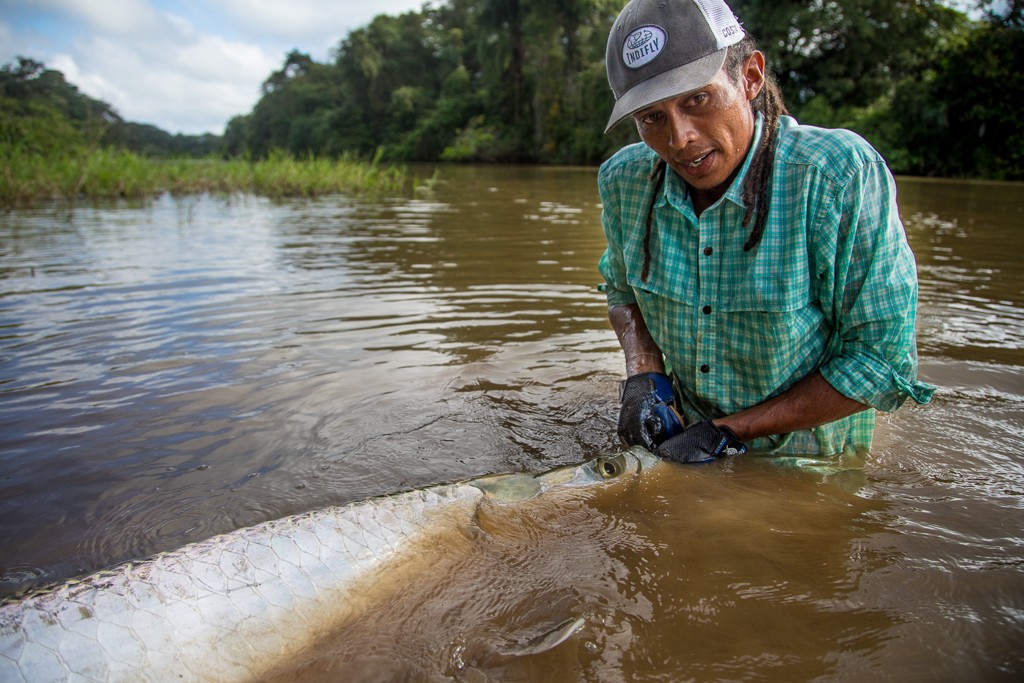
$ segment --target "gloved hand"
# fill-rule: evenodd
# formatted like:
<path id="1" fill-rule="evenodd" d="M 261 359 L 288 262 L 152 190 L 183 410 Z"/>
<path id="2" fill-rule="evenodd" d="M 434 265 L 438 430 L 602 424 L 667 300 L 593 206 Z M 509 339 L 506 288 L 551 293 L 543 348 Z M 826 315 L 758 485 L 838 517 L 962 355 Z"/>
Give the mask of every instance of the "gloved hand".
<path id="1" fill-rule="evenodd" d="M 681 433 L 667 440 L 652 452 L 659 457 L 683 463 L 702 463 L 732 452 L 739 454 L 746 452 L 746 445 L 727 427 L 714 425 L 710 420 L 705 420 L 688 427 Z"/>
<path id="2" fill-rule="evenodd" d="M 633 375 L 620 384 L 620 398 L 621 404 L 618 422 L 618 435 L 627 446 L 638 445 L 652 451 L 660 444 L 683 430 L 683 422 L 673 405 L 675 398 L 671 379 L 663 373 L 650 372 Z"/>

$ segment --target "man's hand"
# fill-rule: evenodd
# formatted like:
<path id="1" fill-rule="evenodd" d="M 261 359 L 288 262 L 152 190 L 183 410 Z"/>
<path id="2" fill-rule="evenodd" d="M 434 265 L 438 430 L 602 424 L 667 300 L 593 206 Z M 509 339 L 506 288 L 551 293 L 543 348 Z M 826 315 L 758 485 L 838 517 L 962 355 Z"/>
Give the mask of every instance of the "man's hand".
<path id="1" fill-rule="evenodd" d="M 746 453 L 746 445 L 727 427 L 714 425 L 710 420 L 705 420 L 687 428 L 681 433 L 667 440 L 653 451 L 658 457 L 683 463 L 696 463 L 707 462 L 730 452 L 739 453 Z"/>
<path id="2" fill-rule="evenodd" d="M 673 406 L 675 398 L 671 380 L 666 374 L 655 372 L 646 372 L 631 376 L 620 385 L 621 404 L 618 425 L 618 433 L 623 442 L 629 446 L 638 445 L 652 451 L 660 444 L 683 430 L 682 420 Z"/>

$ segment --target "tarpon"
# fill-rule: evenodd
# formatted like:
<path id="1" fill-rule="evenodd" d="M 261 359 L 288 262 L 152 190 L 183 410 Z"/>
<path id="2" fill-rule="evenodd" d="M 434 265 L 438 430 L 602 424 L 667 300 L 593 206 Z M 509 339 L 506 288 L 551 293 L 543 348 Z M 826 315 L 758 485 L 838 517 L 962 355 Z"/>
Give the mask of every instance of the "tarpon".
<path id="1" fill-rule="evenodd" d="M 241 529 L 142 560 L 127 563 L 0 605 L 0 681 L 167 681 L 195 680 L 240 681 L 257 680 L 359 610 L 370 585 L 394 562 L 427 548 L 439 553 L 438 532 L 471 529 L 481 501 L 511 504 L 566 487 L 585 487 L 635 474 L 658 462 L 647 450 L 637 448 L 542 474 L 504 474 L 427 488 L 314 511 Z M 541 649 L 555 646 L 571 636 L 583 623 L 578 619 L 566 623 L 530 646 Z"/>

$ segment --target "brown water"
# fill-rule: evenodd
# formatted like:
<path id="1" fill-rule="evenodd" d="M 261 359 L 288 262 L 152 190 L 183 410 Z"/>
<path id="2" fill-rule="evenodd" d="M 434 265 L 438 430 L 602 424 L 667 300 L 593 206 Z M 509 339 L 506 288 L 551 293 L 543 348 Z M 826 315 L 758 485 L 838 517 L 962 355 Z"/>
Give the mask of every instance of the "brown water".
<path id="1" fill-rule="evenodd" d="M 623 365 L 596 285 L 601 242 L 594 170 L 502 167 L 444 167 L 432 192 L 384 201 L 164 198 L 142 206 L 25 210 L 0 215 L 0 595 L 272 518 L 383 493 L 501 471 L 538 471 L 614 451 L 615 387 Z M 296 663 L 282 663 L 281 680 L 567 680 L 609 681 L 754 680 L 1018 680 L 1024 672 L 1024 275 L 1021 265 L 1024 185 L 899 180 L 901 210 L 921 269 L 920 345 L 923 377 L 941 387 L 933 403 L 881 418 L 876 446 L 868 461 L 825 470 L 746 457 L 695 468 L 667 465 L 640 478 L 585 495 L 483 511 L 474 543 L 454 543 L 447 561 L 410 569 L 404 585 Z M 537 644 L 575 618 L 583 620 L 564 642 L 548 649 Z"/>

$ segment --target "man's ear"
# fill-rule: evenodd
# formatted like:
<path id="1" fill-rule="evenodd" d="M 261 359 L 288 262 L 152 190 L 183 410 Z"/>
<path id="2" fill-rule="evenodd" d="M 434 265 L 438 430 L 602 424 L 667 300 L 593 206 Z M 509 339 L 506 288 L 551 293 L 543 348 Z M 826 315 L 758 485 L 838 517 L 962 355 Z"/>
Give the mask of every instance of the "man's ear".
<path id="1" fill-rule="evenodd" d="M 749 101 L 755 99 L 765 86 L 765 58 L 762 52 L 755 50 L 747 59 L 743 67 L 743 81 L 746 99 Z"/>

